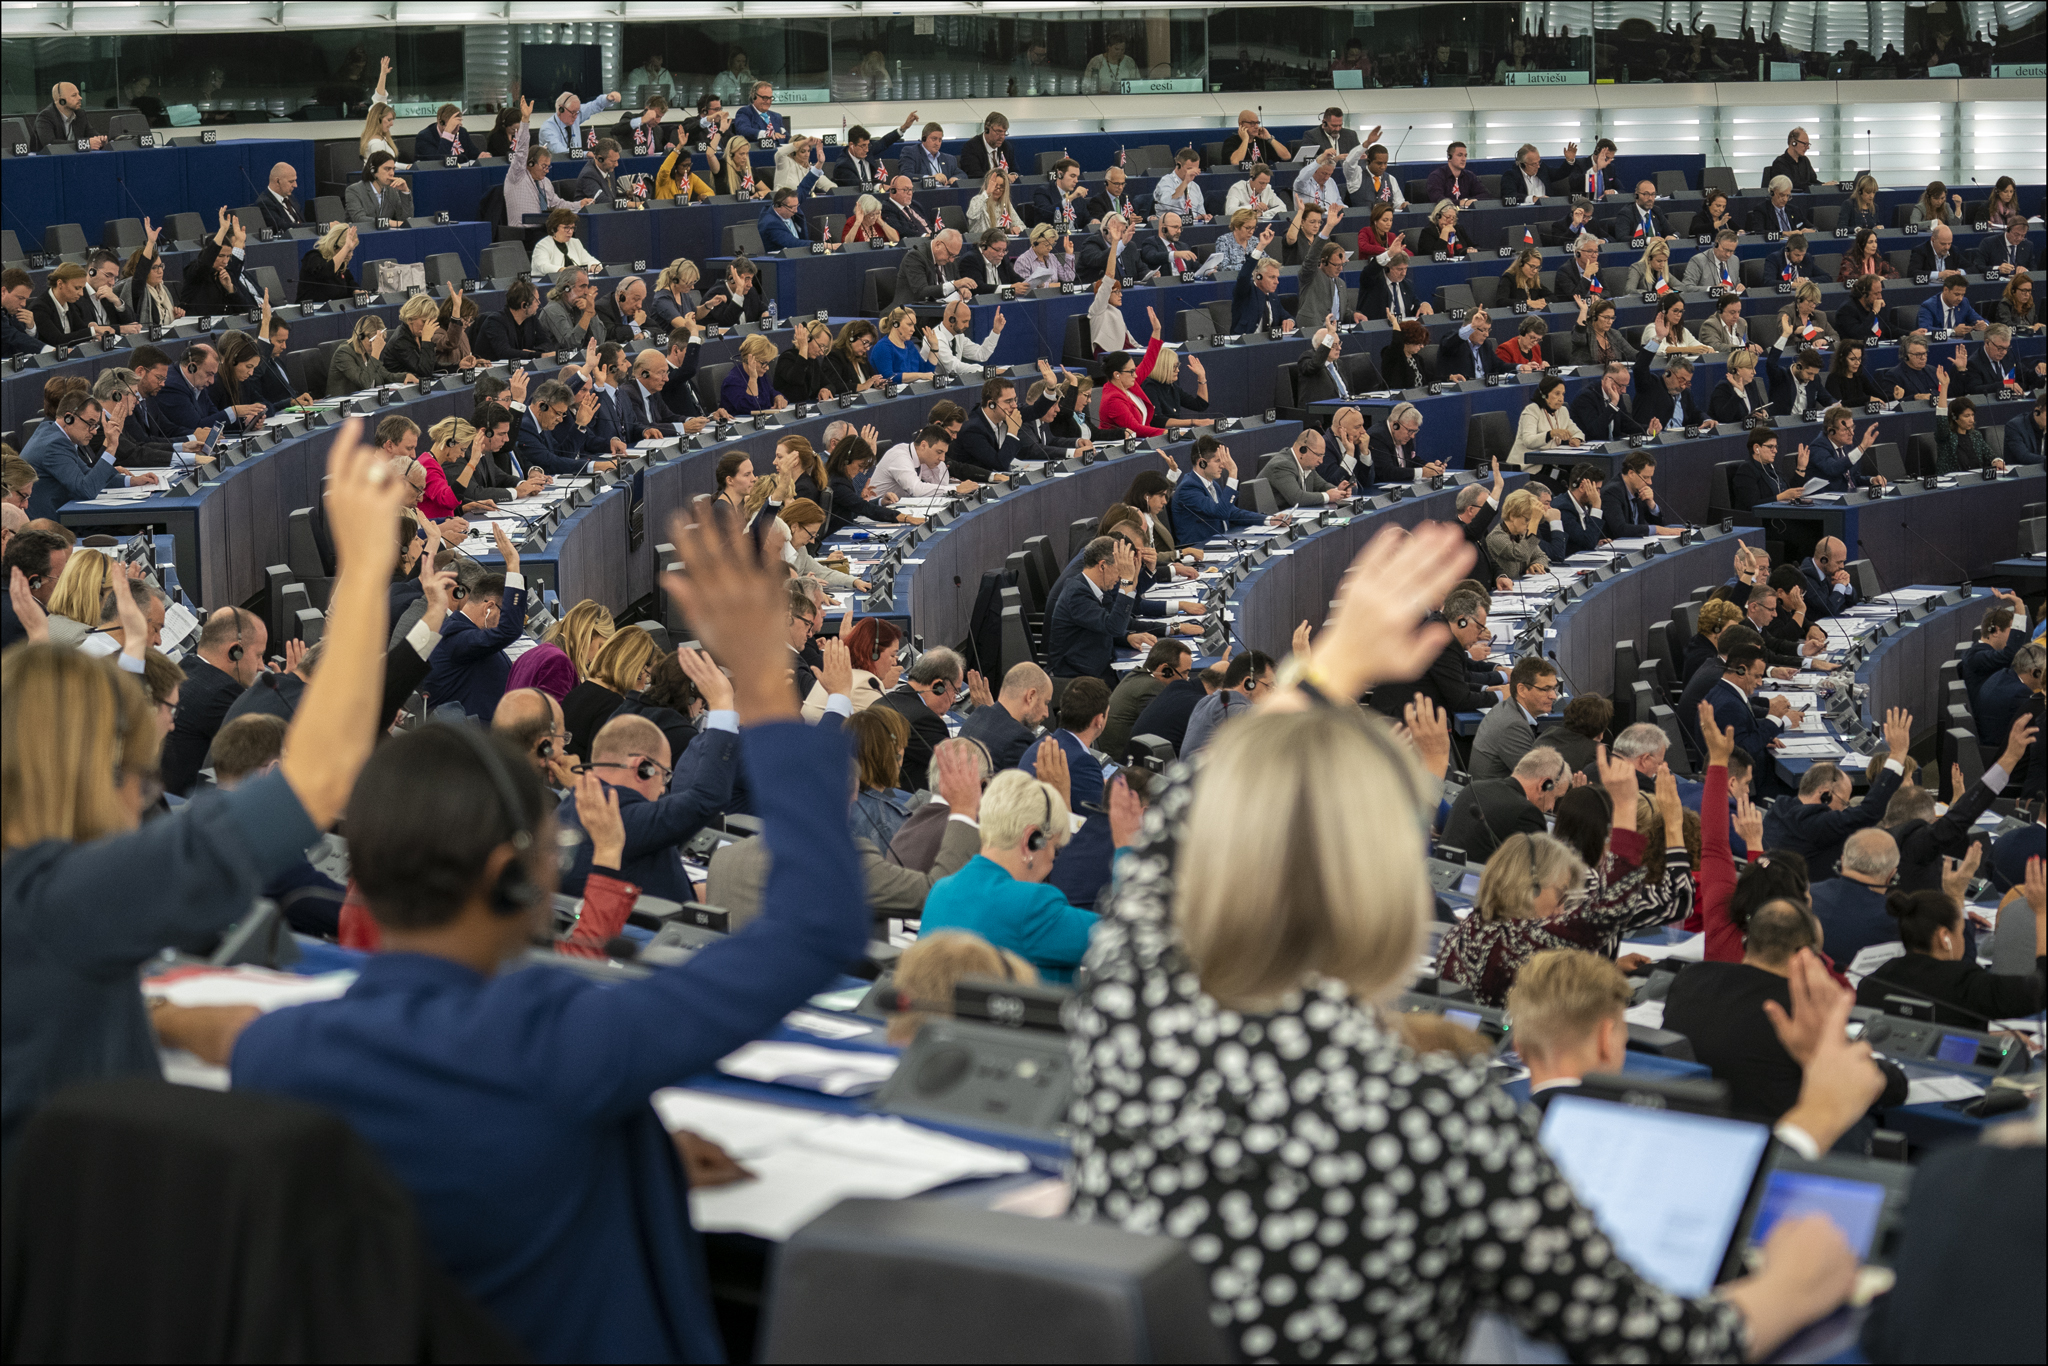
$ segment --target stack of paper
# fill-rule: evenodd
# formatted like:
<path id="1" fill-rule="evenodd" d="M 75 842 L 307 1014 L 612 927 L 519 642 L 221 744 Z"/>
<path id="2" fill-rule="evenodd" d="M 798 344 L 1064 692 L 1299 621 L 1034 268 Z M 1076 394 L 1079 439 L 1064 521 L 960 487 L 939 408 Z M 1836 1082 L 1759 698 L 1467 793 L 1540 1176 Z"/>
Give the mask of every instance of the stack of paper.
<path id="1" fill-rule="evenodd" d="M 898 1060 L 895 1054 L 833 1049 L 804 1044 L 758 1041 L 748 1044 L 718 1062 L 719 1070 L 734 1076 L 842 1096 L 863 1094 L 877 1089 L 892 1076 Z"/>
<path id="2" fill-rule="evenodd" d="M 743 1101 L 673 1088 L 657 1092 L 652 1102 L 669 1130 L 688 1130 L 720 1145 L 753 1175 L 751 1180 L 691 1192 L 692 1218 L 700 1230 L 745 1233 L 780 1241 L 838 1202 L 848 1198 L 903 1198 L 958 1180 L 1023 1172 L 1030 1166 L 1024 1155 L 940 1134 L 885 1115 L 847 1117 Z"/>
<path id="3" fill-rule="evenodd" d="M 1928 1075 L 1912 1078 L 1909 1082 L 1907 1105 L 1975 1099 L 1984 1094 L 1984 1086 L 1960 1075 Z"/>

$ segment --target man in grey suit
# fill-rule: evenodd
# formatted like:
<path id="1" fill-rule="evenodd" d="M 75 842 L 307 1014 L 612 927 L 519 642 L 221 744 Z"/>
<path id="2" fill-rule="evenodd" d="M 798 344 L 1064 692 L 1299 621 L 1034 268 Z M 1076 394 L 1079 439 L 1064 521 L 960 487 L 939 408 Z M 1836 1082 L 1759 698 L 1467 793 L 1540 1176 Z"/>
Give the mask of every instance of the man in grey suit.
<path id="1" fill-rule="evenodd" d="M 1682 290 L 1689 293 L 1718 287 L 1727 292 L 1741 293 L 1743 288 L 1739 282 L 1739 262 L 1735 258 L 1740 236 L 1731 229 L 1724 229 L 1718 232 L 1710 250 L 1697 252 L 1687 263 L 1681 282 Z"/>
<path id="2" fill-rule="evenodd" d="M 1551 710 L 1559 691 L 1559 676 L 1556 667 L 1548 661 L 1533 655 L 1518 660 L 1509 675 L 1508 690 L 1510 704 L 1489 709 L 1473 741 L 1470 769 L 1473 780 L 1509 777 L 1520 759 L 1534 747 L 1537 719 Z"/>
<path id="3" fill-rule="evenodd" d="M 1303 430 L 1288 450 L 1273 457 L 1259 470 L 1281 507 L 1290 508 L 1306 505 L 1322 505 L 1346 500 L 1351 496 L 1352 486 L 1348 481 L 1334 485 L 1322 477 L 1318 470 L 1324 459 L 1324 437 L 1313 429 Z"/>
<path id="4" fill-rule="evenodd" d="M 962 236 L 956 229 L 943 229 L 924 242 L 912 241 L 899 265 L 893 298 L 894 305 L 905 306 L 936 301 L 956 291 L 971 304 L 974 287 L 972 280 L 951 280 L 947 268 L 962 251 Z"/>
<path id="5" fill-rule="evenodd" d="M 1342 272 L 1348 256 L 1343 244 L 1327 241 L 1318 250 L 1315 267 L 1302 269 L 1298 277 L 1298 296 L 1295 317 L 1301 332 L 1311 335 L 1329 325 L 1367 321 L 1366 316 L 1354 308 L 1349 311 L 1350 316 L 1342 316 Z"/>
<path id="6" fill-rule="evenodd" d="M 955 742 L 943 742 L 937 747 L 931 768 L 939 791 L 939 805 L 948 809 L 936 859 L 925 872 L 890 862 L 865 838 L 856 838 L 871 915 L 878 923 L 891 917 L 915 917 L 920 913 L 932 884 L 964 867 L 981 851 L 978 818 L 983 774 L 970 753 L 955 751 Z M 721 847 L 709 861 L 707 903 L 730 913 L 730 929 L 737 931 L 760 914 L 762 893 L 770 870 L 770 856 L 764 839 L 752 838 Z M 849 806 L 856 793 L 849 791 Z"/>
<path id="7" fill-rule="evenodd" d="M 372 154 L 366 166 L 365 178 L 349 186 L 345 193 L 345 212 L 350 219 L 370 219 L 385 227 L 404 227 L 413 213 L 413 202 L 406 182 L 396 176 L 396 161 L 389 153 L 381 150 Z"/>

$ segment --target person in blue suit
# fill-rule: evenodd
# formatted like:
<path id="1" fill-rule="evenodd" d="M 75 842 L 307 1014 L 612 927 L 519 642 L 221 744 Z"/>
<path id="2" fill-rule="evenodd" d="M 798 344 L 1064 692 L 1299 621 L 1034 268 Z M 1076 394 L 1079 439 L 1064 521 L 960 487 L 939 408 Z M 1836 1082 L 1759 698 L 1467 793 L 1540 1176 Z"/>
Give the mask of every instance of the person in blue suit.
<path id="1" fill-rule="evenodd" d="M 810 241 L 808 224 L 800 212 L 798 191 L 790 187 L 774 191 L 769 207 L 763 209 L 757 221 L 757 229 L 766 249 L 773 251 L 808 245 Z"/>
<path id="2" fill-rule="evenodd" d="M 1092 539 L 1081 553 L 1081 567 L 1076 580 L 1069 582 L 1049 608 L 1044 635 L 1044 667 L 1056 678 L 1110 678 L 1117 647 L 1149 648 L 1152 638 L 1131 633 L 1138 571 L 1135 553 L 1123 538 L 1106 536 Z"/>
<path id="3" fill-rule="evenodd" d="M 1833 763 L 1814 763 L 1802 774 L 1796 795 L 1784 796 L 1765 810 L 1764 824 L 1765 846 L 1773 850 L 1787 850 L 1801 855 L 1814 879 L 1832 876 L 1845 840 L 1858 830 L 1877 826 L 1884 817 L 1887 805 L 1903 780 L 1904 769 L 1896 757 L 1888 757 L 1882 768 L 1872 772 L 1867 794 L 1861 802 L 1852 802 L 1852 785 L 1848 775 Z M 1910 716 L 1902 708 L 1891 708 L 1884 729 L 1886 745 L 1910 745 Z M 1894 756 L 1905 749 L 1888 750 Z"/>
<path id="4" fill-rule="evenodd" d="M 736 112 L 732 125 L 733 133 L 752 142 L 762 141 L 764 134 L 770 142 L 785 141 L 789 134 L 786 117 L 772 111 L 774 96 L 773 83 L 766 81 L 754 81 L 750 101 Z"/>
<path id="5" fill-rule="evenodd" d="M 1703 700 L 1711 706 L 1716 726 L 1734 731 L 1736 745 L 1750 758 L 1754 786 L 1759 796 L 1774 794 L 1778 790 L 1771 746 L 1783 727 L 1776 718 L 1755 716 L 1749 700 L 1767 676 L 1768 666 L 1762 647 L 1745 643 L 1733 647 L 1728 653 L 1720 682 L 1708 689 Z"/>
<path id="6" fill-rule="evenodd" d="M 489 721 L 503 695 L 511 664 L 503 651 L 524 632 L 526 612 L 525 577 L 519 572 L 519 555 L 506 534 L 502 521 L 491 525 L 505 568 L 503 574 L 485 574 L 457 610 L 447 613 L 421 689 L 431 710 L 454 704 L 466 716 Z"/>
<path id="7" fill-rule="evenodd" d="M 601 778 L 624 826 L 625 846 L 619 874 L 649 895 L 680 901 L 695 899 L 692 882 L 681 856 L 681 846 L 728 809 L 738 768 L 740 741 L 730 681 L 720 676 L 721 686 L 705 695 L 710 706 L 703 729 L 690 741 L 680 757 L 672 757 L 669 739 L 646 715 L 616 713 L 590 741 L 590 769 Z M 562 875 L 561 888 L 568 895 L 582 895 L 593 871 L 590 839 L 580 842 Z M 564 829 L 581 829 L 587 809 L 579 793 L 564 802 L 557 815 Z M 702 652 L 690 651 L 679 657 L 696 661 L 685 670 L 694 679 L 705 670 Z"/>
<path id="8" fill-rule="evenodd" d="M 427 725 L 378 749 L 357 785 L 348 814 L 352 873 L 384 940 L 343 998 L 263 1016 L 243 1031 L 233 1052 L 234 1085 L 314 1103 L 343 1116 L 410 1192 L 436 1258 L 534 1360 L 716 1360 L 724 1354 L 677 1149 L 647 1098 L 764 1033 L 859 957 L 869 928 L 860 866 L 846 818 L 851 766 L 843 733 L 803 725 L 787 674 L 780 585 L 744 539 L 705 523 L 678 545 L 689 578 L 676 594 L 695 631 L 733 674 L 750 783 L 773 858 L 756 921 L 678 964 L 618 983 L 550 970 L 505 971 L 551 923 L 557 844 L 540 783 L 519 751 L 471 733 Z M 634 890 L 618 876 L 624 832 L 593 777 L 584 819 L 595 865 L 630 904 Z"/>
<path id="9" fill-rule="evenodd" d="M 1960 670 L 1970 705 L 1975 708 L 1981 687 L 1989 678 L 2010 668 L 2020 648 L 2026 643 L 2022 632 L 2015 628 L 2016 612 L 2012 602 L 2001 602 L 1986 610 L 1979 623 L 1979 638 L 1965 653 L 1960 664 Z"/>
<path id="10" fill-rule="evenodd" d="M 1959 271 L 1944 277 L 1939 292 L 1925 299 L 1919 307 L 1916 322 L 1918 328 L 1931 332 L 1949 332 L 1965 329 L 1981 329 L 1989 324 L 1967 300 L 1968 278 Z"/>
<path id="11" fill-rule="evenodd" d="M 2002 457 L 2009 464 L 2044 464 L 2044 433 L 2048 433 L 2048 397 L 2037 395 L 2031 410 L 2012 417 L 2004 425 L 2005 436 Z"/>
<path id="12" fill-rule="evenodd" d="M 1238 474 L 1233 456 L 1212 436 L 1198 437 L 1193 449 L 1191 469 L 1177 482 L 1168 509 L 1176 545 L 1194 547 L 1235 527 L 1257 525 L 1266 519 L 1234 504 Z"/>
<path id="13" fill-rule="evenodd" d="M 1106 723 L 1110 689 L 1103 681 L 1090 678 L 1075 681 L 1063 692 L 1058 710 L 1059 726 L 1048 739 L 1064 756 L 1070 781 L 1072 813 L 1086 818 L 1069 843 L 1060 850 L 1047 881 L 1077 907 L 1091 908 L 1109 879 L 1114 844 L 1106 811 L 1104 766 L 1091 752 Z M 1046 756 L 1046 741 L 1027 751 L 1020 769 L 1036 777 Z"/>
<path id="14" fill-rule="evenodd" d="M 1233 287 L 1231 333 L 1240 335 L 1276 327 L 1289 332 L 1295 330 L 1295 323 L 1277 294 L 1280 268 L 1277 260 L 1263 254 L 1263 249 L 1271 240 L 1274 231 L 1269 227 L 1261 232 L 1260 249 L 1249 254 Z"/>
<path id="15" fill-rule="evenodd" d="M 1810 450 L 1808 466 L 1809 476 L 1827 479 L 1829 490 L 1842 493 L 1867 484 L 1882 484 L 1883 477 L 1877 474 L 1869 455 L 1878 430 L 1875 422 L 1868 423 L 1860 441 L 1854 439 L 1855 414 L 1846 406 L 1836 405 L 1827 409 L 1822 418 L 1823 434 Z"/>
<path id="16" fill-rule="evenodd" d="M 1032 187 L 1031 204 L 1036 222 L 1050 224 L 1070 233 L 1087 220 L 1087 191 L 1081 184 L 1081 166 L 1070 158 L 1063 158 L 1048 168 L 1046 182 Z"/>
<path id="17" fill-rule="evenodd" d="M 219 430 L 237 424 L 236 414 L 219 407 L 209 395 L 219 371 L 218 350 L 205 343 L 194 343 L 168 372 L 163 386 L 149 403 L 151 422 L 164 432 L 189 433 L 201 428 Z"/>
<path id="18" fill-rule="evenodd" d="M 2041 715 L 2044 688 L 2048 688 L 2048 650 L 2036 643 L 2028 643 L 2015 652 L 2011 667 L 1986 677 L 1977 690 L 1975 709 L 1980 744 L 1987 754 L 2002 746 L 2015 718 L 2024 710 L 2038 719 Z"/>
<path id="19" fill-rule="evenodd" d="M 1851 834 L 1843 846 L 1838 874 L 1811 885 L 1812 911 L 1824 930 L 1824 944 L 1830 957 L 1846 968 L 1864 948 L 1898 939 L 1898 921 L 1886 913 L 1887 891 L 1897 871 L 1900 851 L 1889 833 L 1881 829 L 1864 829 Z"/>
<path id="20" fill-rule="evenodd" d="M 36 478 L 25 510 L 30 520 L 55 519 L 58 510 L 67 502 L 92 498 L 110 484 L 133 486 L 160 482 L 157 473 L 130 474 L 116 464 L 113 452 L 107 450 L 94 460 L 86 450 L 100 433 L 102 409 L 87 391 L 65 396 L 54 419 L 40 424 L 24 445 L 20 456 L 35 470 Z"/>

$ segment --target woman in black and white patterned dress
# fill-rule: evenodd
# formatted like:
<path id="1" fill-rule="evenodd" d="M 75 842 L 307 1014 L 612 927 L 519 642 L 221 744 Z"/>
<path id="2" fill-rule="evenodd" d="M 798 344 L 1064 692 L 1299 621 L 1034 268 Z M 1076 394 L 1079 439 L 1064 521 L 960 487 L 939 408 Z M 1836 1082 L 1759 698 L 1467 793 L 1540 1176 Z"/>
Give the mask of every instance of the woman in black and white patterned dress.
<path id="1" fill-rule="evenodd" d="M 1112 888 L 1086 960 L 1087 981 L 1067 1014 L 1076 1060 L 1073 1127 L 1075 1215 L 1181 1239 L 1209 1275 L 1213 1319 L 1247 1359 L 1455 1361 L 1479 1312 L 1501 1312 L 1531 1337 L 1562 1344 L 1575 1360 L 1731 1360 L 1765 1353 L 1847 1296 L 1855 1259 L 1825 1219 L 1779 1226 L 1767 1247 L 1768 1269 L 1696 1301 L 1664 1293 L 1619 1258 L 1509 1100 L 1474 1062 L 1409 1050 L 1375 1005 L 1408 979 L 1430 914 L 1422 775 L 1402 745 L 1352 706 L 1316 705 L 1322 698 L 1363 696 L 1373 682 L 1417 675 L 1442 646 L 1443 629 L 1416 625 L 1472 561 L 1457 528 L 1431 524 L 1412 535 L 1385 533 L 1363 551 L 1309 664 L 1305 682 L 1219 734 L 1194 785 L 1186 765 L 1171 772 Z"/>

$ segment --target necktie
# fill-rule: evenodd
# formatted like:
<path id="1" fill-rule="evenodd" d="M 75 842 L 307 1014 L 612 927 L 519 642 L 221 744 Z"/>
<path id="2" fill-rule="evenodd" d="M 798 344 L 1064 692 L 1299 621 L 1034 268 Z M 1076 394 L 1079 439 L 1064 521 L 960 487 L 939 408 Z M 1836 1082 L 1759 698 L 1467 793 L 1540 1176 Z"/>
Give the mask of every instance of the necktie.
<path id="1" fill-rule="evenodd" d="M 1789 231 L 1789 223 L 1786 210 L 1782 207 L 1777 208 L 1777 215 L 1780 231 Z"/>
<path id="2" fill-rule="evenodd" d="M 1947 330 L 1952 330 L 1954 326 L 1954 309 L 1944 303 L 1943 310 L 1943 327 Z"/>
<path id="3" fill-rule="evenodd" d="M 1396 318 L 1406 319 L 1406 307 L 1405 300 L 1401 286 L 1397 283 L 1390 286 L 1390 290 Z"/>
<path id="4" fill-rule="evenodd" d="M 1339 398 L 1348 399 L 1350 395 L 1347 387 L 1335 362 L 1326 362 L 1326 369 L 1333 381 Z"/>

